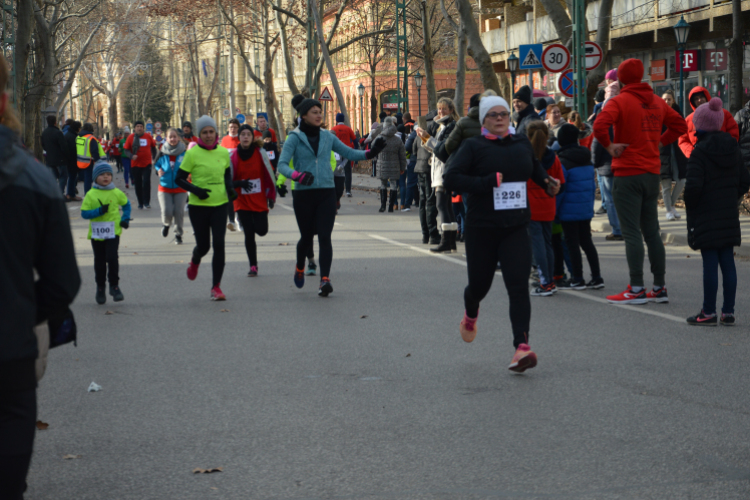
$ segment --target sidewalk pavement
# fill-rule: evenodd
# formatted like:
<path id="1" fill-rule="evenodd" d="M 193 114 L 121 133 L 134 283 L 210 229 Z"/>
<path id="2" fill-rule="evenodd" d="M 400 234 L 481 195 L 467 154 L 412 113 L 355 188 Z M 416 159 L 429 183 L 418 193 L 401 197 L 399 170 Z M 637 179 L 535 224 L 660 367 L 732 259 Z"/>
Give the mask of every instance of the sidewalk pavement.
<path id="1" fill-rule="evenodd" d="M 677 212 L 682 216 L 680 220 L 667 221 L 665 208 L 661 206 L 658 208 L 659 214 L 659 223 L 662 239 L 665 244 L 671 244 L 687 246 L 687 226 L 685 210 L 678 208 Z M 745 216 L 741 216 L 740 219 L 742 235 L 742 245 L 734 248 L 736 255 L 741 256 L 750 257 L 750 217 Z M 606 214 L 595 216 L 591 223 L 592 231 L 599 232 L 611 233 L 612 229 Z M 601 201 L 597 200 L 595 203 L 595 210 L 599 209 Z"/>
<path id="2" fill-rule="evenodd" d="M 362 190 L 367 191 L 376 191 L 380 189 L 381 183 L 380 179 L 376 177 L 372 177 L 369 175 L 354 173 L 352 175 L 352 189 Z"/>

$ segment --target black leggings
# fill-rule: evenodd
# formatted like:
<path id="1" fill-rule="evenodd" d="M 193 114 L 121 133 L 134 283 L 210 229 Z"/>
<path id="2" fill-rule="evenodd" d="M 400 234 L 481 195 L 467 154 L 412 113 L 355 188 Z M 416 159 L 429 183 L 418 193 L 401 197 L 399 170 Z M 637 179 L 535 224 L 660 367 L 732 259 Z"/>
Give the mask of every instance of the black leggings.
<path id="1" fill-rule="evenodd" d="M 243 227 L 245 238 L 245 246 L 251 267 L 257 266 L 258 262 L 257 257 L 257 248 L 255 240 L 255 235 L 264 236 L 268 233 L 269 226 L 268 221 L 268 212 L 257 212 L 246 210 L 238 210 L 236 213 Z"/>
<path id="2" fill-rule="evenodd" d="M 234 223 L 235 221 L 235 214 L 234 205 L 231 201 L 230 203 L 227 203 L 226 208 L 227 215 L 229 223 Z"/>
<path id="3" fill-rule="evenodd" d="M 570 257 L 572 269 L 572 278 L 575 280 L 583 279 L 583 264 L 580 249 L 584 250 L 591 270 L 592 278 L 597 278 L 601 277 L 598 253 L 593 242 L 591 233 L 590 220 L 581 221 L 561 222 L 563 229 L 565 241 Z"/>
<path id="4" fill-rule="evenodd" d="M 435 188 L 436 204 L 441 224 L 448 224 L 457 222 L 452 206 L 452 200 L 451 193 L 445 191 L 444 188 Z"/>
<path id="5" fill-rule="evenodd" d="M 337 205 L 340 204 L 340 200 L 344 194 L 345 184 L 345 177 L 334 177 L 335 188 L 336 194 Z"/>
<path id="6" fill-rule="evenodd" d="M 301 237 L 297 245 L 297 269 L 304 269 L 305 261 L 312 247 L 314 235 L 318 233 L 319 247 L 319 258 L 322 277 L 329 277 L 333 254 L 331 235 L 334 226 L 336 211 L 336 194 L 335 189 L 319 189 L 295 190 L 293 201 L 294 210 Z"/>
<path id="7" fill-rule="evenodd" d="M 120 236 L 111 239 L 99 240 L 92 239 L 91 242 L 94 254 L 94 259 L 95 281 L 97 286 L 104 287 L 108 277 L 110 286 L 118 286 L 119 282 L 119 267 L 118 252 Z"/>
<path id="8" fill-rule="evenodd" d="M 213 281 L 213 286 L 218 286 L 222 279 L 225 263 L 225 243 L 227 209 L 225 204 L 217 206 L 203 206 L 189 205 L 189 217 L 195 233 L 196 245 L 193 250 L 192 263 L 200 264 L 202 257 L 206 255 L 211 247 L 211 237 L 213 237 L 213 248 L 214 252 L 212 261 Z"/>
<path id="9" fill-rule="evenodd" d="M 26 478 L 31 459 L 36 428 L 37 406 L 34 360 L 10 361 L 2 374 L 13 373 L 13 377 L 5 377 L 7 384 L 13 385 L 13 388 L 0 383 L 0 498 L 12 500 L 22 499 L 26 484 Z"/>
<path id="10" fill-rule="evenodd" d="M 526 225 L 507 228 L 495 229 L 466 227 L 465 244 L 469 285 L 465 288 L 464 298 L 467 316 L 477 318 L 480 301 L 489 293 L 499 260 L 501 266 L 503 279 L 509 296 L 509 308 L 515 348 L 522 343 L 528 343 L 531 308 L 528 287 L 528 279 L 531 266 L 531 249 Z"/>
<path id="11" fill-rule="evenodd" d="M 144 167 L 131 167 L 131 175 L 133 183 L 135 187 L 136 195 L 139 207 L 140 206 L 150 205 L 151 183 L 151 165 Z"/>

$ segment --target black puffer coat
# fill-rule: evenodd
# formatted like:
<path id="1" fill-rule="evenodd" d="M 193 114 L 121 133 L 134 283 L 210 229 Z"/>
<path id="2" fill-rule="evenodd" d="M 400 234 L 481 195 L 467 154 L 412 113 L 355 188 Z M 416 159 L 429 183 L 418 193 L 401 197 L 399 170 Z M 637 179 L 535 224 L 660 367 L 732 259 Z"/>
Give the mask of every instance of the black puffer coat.
<path id="1" fill-rule="evenodd" d="M 738 199 L 750 189 L 750 173 L 744 166 L 740 149 L 736 140 L 729 133 L 719 132 L 711 132 L 699 137 L 687 165 L 687 175 L 684 196 L 687 212 L 688 244 L 692 249 L 719 248 L 741 245 L 741 234 L 738 207 Z"/>
<path id="2" fill-rule="evenodd" d="M 734 118 L 738 125 L 739 129 L 739 142 L 745 167 L 750 169 L 750 102 L 749 100 L 745 107 L 741 109 L 736 113 Z"/>
<path id="3" fill-rule="evenodd" d="M 672 163 L 673 155 L 678 171 L 678 179 L 685 179 L 687 172 L 687 159 L 677 143 L 676 141 L 666 146 L 659 145 L 661 166 L 660 175 L 662 179 L 673 179 Z M 672 108 L 680 114 L 680 107 L 673 103 Z M 662 132 L 663 134 L 667 129 L 667 127 L 663 127 Z"/>

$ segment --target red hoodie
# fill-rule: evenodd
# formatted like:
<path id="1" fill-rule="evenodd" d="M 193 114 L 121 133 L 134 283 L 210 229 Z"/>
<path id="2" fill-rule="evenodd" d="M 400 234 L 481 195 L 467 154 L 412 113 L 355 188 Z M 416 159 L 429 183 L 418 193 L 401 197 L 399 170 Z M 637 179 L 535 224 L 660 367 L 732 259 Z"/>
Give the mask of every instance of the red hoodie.
<path id="1" fill-rule="evenodd" d="M 594 123 L 594 135 L 598 142 L 606 148 L 611 142 L 628 144 L 620 156 L 612 159 L 612 170 L 615 177 L 633 176 L 648 173 L 659 174 L 661 167 L 659 145 L 669 145 L 687 132 L 687 126 L 683 118 L 660 98 L 655 95 L 650 85 L 646 83 L 640 83 L 643 76 L 643 63 L 636 59 L 628 59 L 622 63 L 618 69 L 618 78 L 624 86 L 619 95 L 608 100 Z M 614 141 L 610 141 L 608 130 L 614 124 Z M 662 126 L 666 126 L 667 130 L 662 134 Z"/>
<path id="2" fill-rule="evenodd" d="M 546 191 L 537 185 L 532 179 L 527 180 L 527 189 L 529 204 L 531 212 L 531 220 L 546 222 L 554 221 L 556 213 L 556 197 L 548 195 Z M 551 153 L 554 155 L 554 161 L 547 171 L 549 176 L 559 180 L 561 185 L 565 183 L 565 179 L 560 160 L 555 153 Z M 548 148 L 547 153 L 552 152 Z"/>
<path id="3" fill-rule="evenodd" d="M 680 137 L 678 141 L 679 146 L 686 158 L 690 157 L 695 145 L 697 141 L 696 130 L 693 124 L 693 112 L 686 118 L 687 128 L 687 132 Z M 729 133 L 735 140 L 739 140 L 739 128 L 731 113 L 723 108 L 724 120 L 720 131 Z M 692 89 L 689 94 L 689 99 L 691 107 L 695 112 L 695 107 L 692 103 L 692 97 L 701 91 L 706 97 L 706 103 L 712 99 L 707 89 L 697 86 Z"/>

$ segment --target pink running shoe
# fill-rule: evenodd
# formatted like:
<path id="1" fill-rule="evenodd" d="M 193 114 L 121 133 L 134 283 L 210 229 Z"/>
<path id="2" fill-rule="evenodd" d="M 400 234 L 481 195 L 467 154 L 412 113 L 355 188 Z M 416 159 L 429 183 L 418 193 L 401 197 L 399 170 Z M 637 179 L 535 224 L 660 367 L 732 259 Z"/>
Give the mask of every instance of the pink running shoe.
<path id="1" fill-rule="evenodd" d="M 191 259 L 191 261 L 187 270 L 187 275 L 188 279 L 192 281 L 195 280 L 198 274 L 198 269 L 200 264 L 194 264 Z"/>
<path id="2" fill-rule="evenodd" d="M 211 300 L 216 301 L 222 301 L 226 300 L 226 297 L 221 290 L 219 285 L 218 284 L 212 288 L 211 293 Z"/>
<path id="3" fill-rule="evenodd" d="M 475 339 L 477 332 L 476 324 L 477 318 L 469 318 L 467 314 L 465 313 L 464 317 L 460 323 L 459 330 L 462 338 L 465 342 L 470 343 Z"/>
<path id="4" fill-rule="evenodd" d="M 535 367 L 537 364 L 537 357 L 527 344 L 520 344 L 517 349 L 510 365 L 509 370 L 519 373 L 521 373 L 528 369 Z"/>

